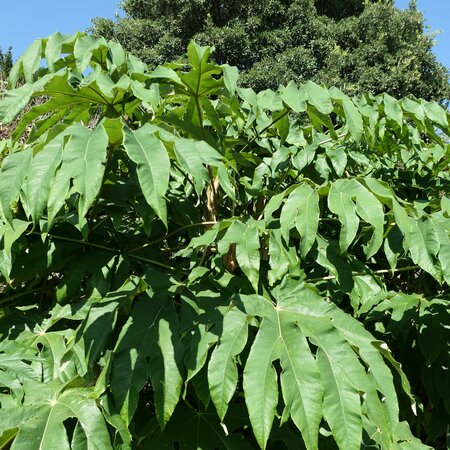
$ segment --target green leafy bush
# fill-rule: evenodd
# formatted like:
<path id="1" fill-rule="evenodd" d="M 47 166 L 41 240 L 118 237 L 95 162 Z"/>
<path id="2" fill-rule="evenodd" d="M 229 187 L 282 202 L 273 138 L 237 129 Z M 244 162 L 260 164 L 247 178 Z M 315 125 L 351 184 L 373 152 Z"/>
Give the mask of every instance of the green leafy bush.
<path id="1" fill-rule="evenodd" d="M 116 43 L 80 34 L 69 36 L 57 34 L 35 42 L 10 71 L 10 88 L 0 103 L 0 121 L 13 122 L 34 96 L 46 101 L 31 107 L 20 119 L 11 139 L 1 141 L 0 204 L 0 446 L 15 449 L 168 448 L 238 449 L 265 448 L 416 449 L 444 445 L 449 410 L 448 397 L 448 300 L 450 276 L 449 120 L 447 112 L 436 104 L 413 98 L 395 100 L 388 95 L 350 98 L 335 88 L 327 89 L 312 82 L 259 92 L 237 87 L 238 70 L 209 62 L 211 49 L 190 43 L 187 64 L 171 63 L 152 71 Z M 15 88 L 19 76 L 27 82 Z"/>

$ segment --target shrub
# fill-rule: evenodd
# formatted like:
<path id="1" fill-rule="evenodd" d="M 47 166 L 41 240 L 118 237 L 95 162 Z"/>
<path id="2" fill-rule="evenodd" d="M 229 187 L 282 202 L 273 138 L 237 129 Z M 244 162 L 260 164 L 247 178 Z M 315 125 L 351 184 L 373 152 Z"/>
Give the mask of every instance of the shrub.
<path id="1" fill-rule="evenodd" d="M 448 284 L 450 280 L 450 212 L 448 158 L 449 115 L 437 104 L 413 98 L 395 100 L 388 95 L 353 98 L 311 82 L 258 92 L 236 87 L 238 70 L 209 62 L 211 49 L 192 42 L 188 48 L 189 65 L 171 63 L 152 71 L 117 44 L 78 33 L 69 37 L 58 34 L 36 41 L 11 69 L 10 88 L 0 103 L 0 121 L 11 123 L 34 96 L 48 99 L 23 114 L 10 140 L 3 141 L 0 181 L 0 266 L 2 286 L 0 332 L 0 444 L 12 442 L 12 448 L 202 448 L 206 449 L 271 448 L 427 448 L 419 439 L 439 446 L 444 441 L 449 411 L 448 397 L 441 394 L 448 386 Z M 406 359 L 413 350 L 420 368 Z M 26 142 L 20 143 L 23 132 L 31 127 Z M 14 89 L 18 77 L 27 83 Z M 35 72 L 45 56 L 45 69 Z"/>

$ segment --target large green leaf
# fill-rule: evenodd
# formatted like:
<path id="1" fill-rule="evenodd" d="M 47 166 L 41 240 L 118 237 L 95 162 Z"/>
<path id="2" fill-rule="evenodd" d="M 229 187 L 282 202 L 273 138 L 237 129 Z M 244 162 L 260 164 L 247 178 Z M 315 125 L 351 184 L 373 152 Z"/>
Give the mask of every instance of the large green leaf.
<path id="1" fill-rule="evenodd" d="M 222 156 L 205 142 L 203 141 L 196 142 L 191 139 L 176 139 L 174 148 L 177 159 L 183 169 L 185 169 L 188 174 L 192 176 L 197 195 L 201 196 L 204 184 L 208 179 L 209 176 L 205 164 L 216 166 L 221 165 Z"/>
<path id="2" fill-rule="evenodd" d="M 33 367 L 25 362 L 27 357 L 15 354 L 3 353 L 0 356 L 0 384 L 4 387 L 12 389 L 19 387 L 20 384 L 30 380 L 40 381 L 40 377 Z M 29 360 L 34 360 L 33 356 L 28 356 Z M 7 379 L 8 383 L 4 384 Z"/>
<path id="3" fill-rule="evenodd" d="M 270 318 L 264 318 L 262 321 L 245 366 L 243 386 L 246 402 L 253 431 L 258 442 L 263 449 L 265 448 L 270 434 L 278 402 L 278 395 L 277 374 L 275 368 L 272 363 L 276 358 L 279 334 L 276 326 L 276 322 L 271 321 Z"/>
<path id="4" fill-rule="evenodd" d="M 282 210 L 280 218 L 281 228 L 284 232 L 285 239 L 289 240 L 289 231 L 294 225 L 301 237 L 300 245 L 301 255 L 304 258 L 311 248 L 315 240 L 319 223 L 319 197 L 316 191 L 307 184 L 303 184 L 293 191 L 289 196 Z"/>
<path id="5" fill-rule="evenodd" d="M 163 144 L 153 135 L 148 126 L 145 126 L 136 131 L 132 131 L 128 128 L 124 126 L 124 146 L 131 160 L 137 164 L 138 179 L 144 196 L 146 200 L 163 222 L 167 223 L 167 216 L 166 205 L 164 197 L 167 190 L 169 181 L 170 161 L 166 150 Z"/>
<path id="6" fill-rule="evenodd" d="M 326 115 L 330 114 L 333 110 L 333 104 L 329 93 L 327 89 L 311 81 L 309 81 L 305 84 L 305 88 L 308 95 L 308 103 L 316 108 L 321 113 Z"/>
<path id="7" fill-rule="evenodd" d="M 69 83 L 69 73 L 65 71 L 60 74 L 54 74 L 47 84 L 45 88 L 54 91 L 54 95 L 42 102 L 38 102 L 34 105 L 21 117 L 20 121 L 14 131 L 13 136 L 17 140 L 29 125 L 36 129 L 37 124 L 36 120 L 42 116 L 47 120 L 39 124 L 44 130 L 32 130 L 31 136 L 35 137 L 40 135 L 43 131 L 48 128 L 47 121 L 54 125 L 53 119 L 56 117 L 62 118 L 57 114 L 61 109 L 67 117 L 69 114 L 67 107 L 84 104 L 87 109 L 90 105 L 90 99 L 82 95 L 78 96 L 74 96 L 75 92 Z M 35 92 L 37 86 L 32 86 Z"/>
<path id="8" fill-rule="evenodd" d="M 413 261 L 438 280 L 440 279 L 440 275 L 436 266 L 436 260 L 440 247 L 439 240 L 434 223 L 428 217 L 423 217 L 417 220 L 410 218 L 412 227 L 410 251 Z"/>
<path id="9" fill-rule="evenodd" d="M 438 237 L 440 243 L 440 247 L 438 255 L 441 266 L 442 271 L 444 280 L 450 285 L 450 227 L 450 223 L 447 218 L 446 226 L 440 223 L 436 224 L 436 229 Z"/>
<path id="10" fill-rule="evenodd" d="M 214 329 L 214 325 L 221 326 L 217 323 L 218 317 L 221 321 L 221 315 L 217 316 L 216 304 L 220 299 L 217 292 L 207 290 L 196 293 L 189 292 L 182 296 L 181 312 L 180 317 L 180 331 L 183 336 L 183 342 L 185 350 L 184 359 L 184 363 L 187 372 L 186 377 L 186 381 L 192 380 L 202 369 L 206 364 L 210 348 L 217 343 L 219 337 Z"/>
<path id="11" fill-rule="evenodd" d="M 49 194 L 55 174 L 56 169 L 61 164 L 63 142 L 62 138 L 58 137 L 44 147 L 32 160 L 22 189 L 25 197 L 25 202 L 26 210 L 35 223 L 40 219 L 46 207 Z"/>
<path id="12" fill-rule="evenodd" d="M 306 102 L 308 98 L 308 94 L 304 88 L 298 88 L 292 80 L 282 92 L 282 99 L 293 111 L 298 113 L 306 111 L 307 106 Z"/>
<path id="13" fill-rule="evenodd" d="M 13 121 L 27 105 L 35 92 L 41 90 L 54 75 L 52 74 L 48 74 L 33 83 L 29 82 L 15 89 L 6 92 L 5 96 L 0 102 L 0 123 L 9 123 Z"/>
<path id="14" fill-rule="evenodd" d="M 384 94 L 384 103 L 385 113 L 388 118 L 393 120 L 397 125 L 402 126 L 403 116 L 402 109 L 398 102 L 396 102 L 394 98 L 387 94 Z"/>
<path id="15" fill-rule="evenodd" d="M 353 183 L 347 183 L 347 188 L 346 192 L 350 195 L 356 195 L 356 212 L 362 219 L 373 227 L 373 233 L 365 249 L 365 252 L 368 258 L 374 255 L 379 249 L 383 243 L 384 225 L 385 218 L 383 208 L 381 203 L 370 191 L 366 189 L 359 183 L 353 180 Z"/>
<path id="16" fill-rule="evenodd" d="M 322 414 L 320 405 L 322 400 L 323 390 L 319 380 L 319 367 L 314 357 L 311 353 L 307 340 L 300 327 L 289 322 L 288 314 L 280 312 L 278 326 L 278 330 L 280 341 L 280 363 L 283 370 L 281 374 L 281 383 L 284 402 L 286 406 L 285 415 L 289 414 L 297 427 L 301 431 L 303 440 L 308 450 L 317 448 L 318 431 Z"/>
<path id="17" fill-rule="evenodd" d="M 182 381 L 180 373 L 180 354 L 179 349 L 175 348 L 174 342 L 177 338 L 177 317 L 170 299 L 161 294 L 151 297 L 146 296 L 136 304 L 118 339 L 111 368 L 111 388 L 115 402 L 125 423 L 129 425 L 136 409 L 138 401 L 139 393 L 148 380 L 149 376 L 154 390 L 156 414 L 162 429 L 171 416 L 178 401 L 181 390 Z"/>
<path id="18" fill-rule="evenodd" d="M 25 403 L 12 409 L 0 409 L 0 435 L 7 430 L 19 429 L 11 448 L 16 449 L 42 449 L 53 448 L 70 449 L 67 431 L 63 422 L 72 417 L 80 423 L 86 439 L 86 449 L 112 449 L 108 431 L 100 410 L 97 405 L 90 389 L 73 388 L 56 381 L 51 383 L 43 384 L 36 382 L 27 383 L 25 391 Z"/>
<path id="19" fill-rule="evenodd" d="M 330 92 L 334 100 L 338 101 L 342 106 L 342 108 L 349 132 L 357 142 L 361 139 L 364 131 L 362 117 L 360 112 L 351 99 L 334 87 Z"/>
<path id="20" fill-rule="evenodd" d="M 76 339 L 74 346 L 79 348 L 83 351 L 86 365 L 91 366 L 99 357 L 104 351 L 109 338 L 114 329 L 119 309 L 136 296 L 139 291 L 139 286 L 136 286 L 134 280 L 126 283 L 118 290 L 114 292 L 110 292 L 103 298 L 99 298 L 93 294 L 93 300 L 83 321 L 78 328 Z"/>
<path id="21" fill-rule="evenodd" d="M 359 448 L 363 429 L 363 411 L 361 407 L 361 393 L 366 393 L 382 412 L 386 407 L 375 399 L 378 391 L 394 396 L 387 404 L 386 416 L 393 427 L 383 431 L 387 441 L 392 442 L 392 434 L 397 422 L 398 412 L 392 374 L 385 364 L 381 355 L 372 345 L 374 339 L 358 323 L 305 287 L 295 287 L 289 283 L 279 291 L 279 298 L 276 305 L 260 297 L 250 296 L 240 296 L 246 313 L 263 317 L 257 336 L 254 341 L 244 371 L 244 390 L 253 430 L 260 445 L 264 447 L 268 439 L 278 401 L 277 375 L 273 363 L 278 357 L 282 366 L 281 385 L 285 408 L 284 417 L 290 415 L 301 432 L 307 448 L 318 448 L 318 429 L 323 416 L 331 428 L 339 448 Z M 370 368 L 370 376 L 366 371 L 360 357 Z M 308 342 L 318 348 L 315 355 Z M 368 420 L 379 420 L 375 415 Z"/>
<path id="22" fill-rule="evenodd" d="M 356 206 L 352 199 L 352 196 L 346 192 L 346 185 L 344 180 L 338 180 L 332 184 L 328 197 L 328 206 L 331 212 L 337 214 L 341 227 L 339 242 L 340 248 L 342 252 L 345 252 L 353 241 L 358 232 L 359 224 L 359 220 L 356 214 Z"/>
<path id="23" fill-rule="evenodd" d="M 224 237 L 218 243 L 220 253 L 224 253 L 228 251 L 231 244 L 236 244 L 236 259 L 239 266 L 251 283 L 256 292 L 258 288 L 260 257 L 259 251 L 260 245 L 258 224 L 255 220 L 247 225 L 239 221 L 235 221 L 227 231 Z"/>
<path id="24" fill-rule="evenodd" d="M 71 178 L 73 181 L 74 190 L 79 193 L 78 208 L 78 212 L 80 219 L 84 217 L 97 196 L 100 190 L 102 182 L 107 151 L 108 137 L 106 131 L 102 125 L 97 126 L 92 132 L 88 129 L 80 125 L 73 127 L 70 131 L 70 139 L 64 149 L 62 163 L 55 180 L 59 184 L 65 185 Z"/>
<path id="25" fill-rule="evenodd" d="M 0 205 L 2 216 L 8 220 L 12 220 L 14 203 L 18 200 L 21 187 L 23 182 L 32 158 L 32 153 L 30 149 L 11 154 L 2 161 L 2 165 L 0 173 Z"/>
<path id="26" fill-rule="evenodd" d="M 213 77 L 222 74 L 222 69 L 214 64 L 213 64 L 208 61 L 212 50 L 208 47 L 201 47 L 193 41 L 189 45 L 187 51 L 188 58 L 192 68 L 189 72 L 180 74 L 181 81 L 185 84 L 191 94 L 197 97 L 215 93 L 219 88 L 223 86 L 223 78 L 217 79 Z"/>
<path id="27" fill-rule="evenodd" d="M 208 367 L 208 380 L 210 393 L 220 419 L 223 420 L 228 408 L 228 405 L 235 391 L 238 380 L 238 373 L 235 358 L 243 349 L 246 343 L 248 328 L 246 315 L 235 309 L 231 309 L 224 318 L 223 331 L 222 336 L 218 345 L 213 352 Z"/>
<path id="28" fill-rule="evenodd" d="M 300 271 L 300 264 L 296 249 L 292 247 L 288 247 L 285 240 L 284 240 L 280 229 L 271 230 L 269 245 L 270 265 L 271 269 L 268 274 L 268 279 L 271 286 L 278 280 L 282 280 L 285 275 L 289 273 L 293 276 L 298 276 Z"/>

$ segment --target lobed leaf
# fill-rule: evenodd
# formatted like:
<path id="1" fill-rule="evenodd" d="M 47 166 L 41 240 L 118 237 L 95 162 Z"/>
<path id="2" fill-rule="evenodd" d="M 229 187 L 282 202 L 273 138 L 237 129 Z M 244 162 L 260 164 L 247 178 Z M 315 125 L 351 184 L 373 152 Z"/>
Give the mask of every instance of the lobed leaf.
<path id="1" fill-rule="evenodd" d="M 306 256 L 310 250 L 315 240 L 318 228 L 320 212 L 319 207 L 319 197 L 316 191 L 307 184 L 302 184 L 292 192 L 287 199 L 281 211 L 280 220 L 281 229 L 286 240 L 289 240 L 289 230 L 295 226 L 301 238 L 300 243 L 300 250 L 302 258 Z"/>
<path id="2" fill-rule="evenodd" d="M 124 147 L 131 160 L 137 164 L 138 179 L 144 196 L 146 200 L 163 222 L 167 225 L 167 214 L 166 205 L 164 197 L 168 188 L 170 168 L 170 162 L 164 145 L 153 135 L 149 126 L 144 126 L 135 132 L 126 127 L 123 128 L 124 138 Z"/>
<path id="3" fill-rule="evenodd" d="M 60 136 L 48 143 L 32 160 L 22 189 L 25 199 L 24 205 L 28 214 L 35 224 L 41 218 L 47 205 L 48 198 L 56 170 L 61 163 L 62 155 L 63 140 Z"/>
<path id="4" fill-rule="evenodd" d="M 65 147 L 61 166 L 55 179 L 64 186 L 64 181 L 73 180 L 73 184 L 74 190 L 80 194 L 78 202 L 78 213 L 80 220 L 85 216 L 99 193 L 102 183 L 107 152 L 108 138 L 107 134 L 102 124 L 99 124 L 92 132 L 81 125 L 72 127 L 70 131 L 70 139 Z"/>
<path id="5" fill-rule="evenodd" d="M 354 240 L 357 234 L 359 226 L 359 220 L 356 214 L 356 206 L 352 199 L 351 195 L 348 195 L 345 188 L 346 186 L 344 180 L 338 180 L 332 184 L 328 197 L 328 206 L 331 212 L 336 213 L 341 224 L 341 228 L 339 240 L 339 244 L 341 252 L 345 252 Z"/>
<path id="6" fill-rule="evenodd" d="M 238 378 L 238 373 L 235 358 L 243 349 L 247 341 L 248 326 L 246 315 L 235 309 L 231 309 L 224 317 L 223 331 L 219 343 L 214 350 L 208 365 L 208 380 L 210 393 L 218 414 L 219 418 L 223 421 L 225 415 L 232 397 L 236 389 Z"/>

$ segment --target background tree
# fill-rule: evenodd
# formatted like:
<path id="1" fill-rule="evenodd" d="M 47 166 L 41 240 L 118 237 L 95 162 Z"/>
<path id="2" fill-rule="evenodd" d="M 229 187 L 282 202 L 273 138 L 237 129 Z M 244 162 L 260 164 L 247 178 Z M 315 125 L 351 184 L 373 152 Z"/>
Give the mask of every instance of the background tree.
<path id="1" fill-rule="evenodd" d="M 13 65 L 12 49 L 10 46 L 8 49 L 4 54 L 0 46 L 0 82 L 1 84 L 6 80 Z M 0 88 L 2 87 L 0 84 Z"/>
<path id="2" fill-rule="evenodd" d="M 12 49 L 10 46 L 5 54 L 0 47 L 0 94 L 4 91 L 6 87 L 6 81 L 8 77 L 13 64 Z M 13 129 L 11 125 L 0 124 L 0 139 L 5 139 L 9 137 Z"/>
<path id="3" fill-rule="evenodd" d="M 310 80 L 338 87 L 350 95 L 366 92 L 378 93 L 385 92 L 397 98 L 411 94 L 417 97 L 442 101 L 449 98 L 448 70 L 437 61 L 432 51 L 434 35 L 425 30 L 423 15 L 412 6 L 407 10 L 398 10 L 392 1 L 334 0 L 267 0 L 231 1 L 213 0 L 206 2 L 199 0 L 125 0 L 122 5 L 126 16 L 115 21 L 96 17 L 92 31 L 95 35 L 117 40 L 152 66 L 176 59 L 182 55 L 190 40 L 194 37 L 199 43 L 215 46 L 214 58 L 219 64 L 226 63 L 237 66 L 242 72 L 241 84 L 259 90 L 276 87 L 293 80 L 299 83 Z"/>

